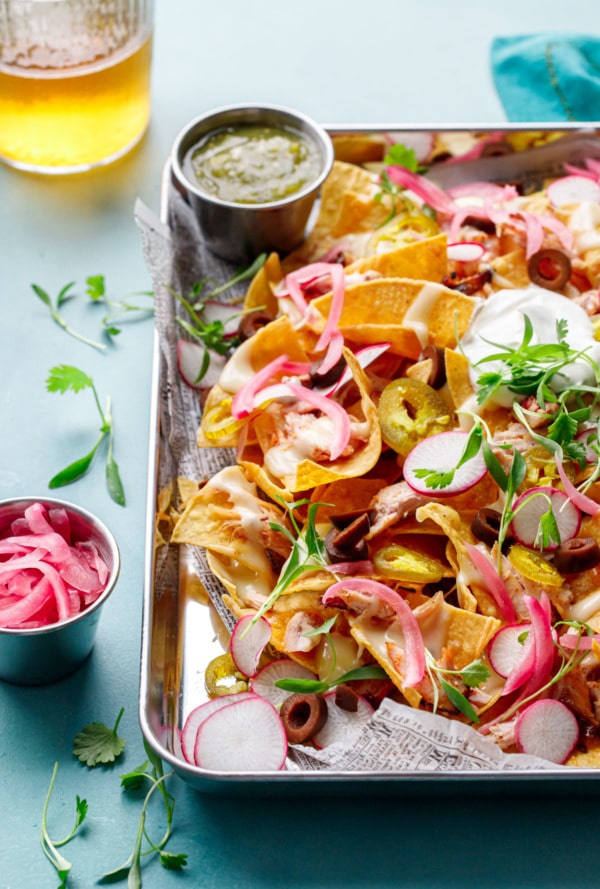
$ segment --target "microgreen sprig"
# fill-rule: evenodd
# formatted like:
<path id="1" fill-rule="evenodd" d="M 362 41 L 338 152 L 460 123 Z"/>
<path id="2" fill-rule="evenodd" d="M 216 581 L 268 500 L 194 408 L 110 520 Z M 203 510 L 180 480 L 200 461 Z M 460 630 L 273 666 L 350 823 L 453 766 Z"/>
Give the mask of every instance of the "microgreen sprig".
<path id="1" fill-rule="evenodd" d="M 317 628 L 307 631 L 303 635 L 310 638 L 321 635 L 325 636 L 331 652 L 331 660 L 328 673 L 322 680 L 300 679 L 292 678 L 276 680 L 274 683 L 277 687 L 292 693 L 323 693 L 338 685 L 349 681 L 376 678 L 387 678 L 387 674 L 381 667 L 374 665 L 367 665 L 351 670 L 338 677 L 331 679 L 337 664 L 337 660 L 334 642 L 331 636 L 331 630 L 337 619 L 338 615 L 334 615 Z"/>
<path id="2" fill-rule="evenodd" d="M 391 204 L 390 213 L 378 227 L 383 227 L 392 220 L 397 213 L 399 204 L 405 205 L 402 196 L 404 189 L 393 182 L 385 169 L 380 173 L 379 186 L 380 190 L 373 196 L 376 201 L 381 202 L 385 196 L 389 197 Z M 383 160 L 384 165 L 402 166 L 412 172 L 423 172 L 427 169 L 420 166 L 414 150 L 400 143 L 396 143 L 390 146 L 388 151 Z"/>
<path id="3" fill-rule="evenodd" d="M 103 330 L 107 335 L 112 336 L 118 335 L 121 331 L 117 324 L 121 319 L 134 317 L 140 319 L 153 315 L 154 310 L 152 304 L 141 305 L 130 301 L 129 297 L 119 300 L 115 300 L 109 297 L 106 291 L 105 277 L 101 275 L 93 275 L 85 279 L 87 296 L 96 304 L 102 304 L 108 308 L 108 313 L 102 317 L 101 322 Z M 141 296 L 153 299 L 153 291 L 141 291 L 129 296 Z"/>
<path id="4" fill-rule="evenodd" d="M 295 536 L 288 528 L 278 522 L 270 521 L 270 528 L 285 535 L 292 545 L 290 554 L 271 593 L 254 616 L 253 622 L 259 620 L 265 613 L 271 609 L 279 597 L 289 585 L 307 571 L 321 570 L 328 565 L 325 543 L 318 533 L 316 528 L 315 519 L 318 508 L 324 504 L 301 499 L 292 503 L 281 501 L 286 507 Z M 307 517 L 303 530 L 300 526 L 295 513 L 301 507 L 308 504 Z"/>
<path id="5" fill-rule="evenodd" d="M 49 487 L 53 489 L 73 483 L 87 473 L 104 439 L 109 440 L 106 459 L 106 482 L 108 491 L 112 499 L 119 505 L 125 505 L 125 495 L 117 464 L 113 456 L 114 440 L 114 431 L 110 397 L 107 398 L 106 409 L 102 408 L 96 388 L 91 377 L 78 368 L 64 364 L 52 368 L 46 381 L 47 391 L 63 394 L 70 390 L 77 393 L 85 389 L 91 389 L 101 419 L 100 434 L 92 449 L 85 455 L 70 464 L 53 476 L 49 482 Z"/>
<path id="6" fill-rule="evenodd" d="M 477 688 L 490 677 L 492 671 L 479 659 L 475 660 L 461 670 L 453 670 L 439 666 L 431 653 L 426 649 L 426 668 L 432 683 L 433 691 L 433 713 L 437 711 L 439 704 L 439 695 L 438 682 L 440 687 L 457 710 L 474 723 L 481 721 L 465 694 L 448 681 L 444 676 L 456 676 L 460 678 L 464 685 L 470 688 Z"/>
<path id="7" fill-rule="evenodd" d="M 88 805 L 86 800 L 76 796 L 76 809 L 75 822 L 73 827 L 67 836 L 60 840 L 52 840 L 49 834 L 47 824 L 49 806 L 58 771 L 58 762 L 55 762 L 48 791 L 45 799 L 41 822 L 41 840 L 42 850 L 56 871 L 58 876 L 61 881 L 58 889 L 65 889 L 72 864 L 57 849 L 67 844 L 75 835 L 78 829 L 85 819 L 88 811 Z"/>
<path id="8" fill-rule="evenodd" d="M 51 316 L 55 323 L 65 331 L 70 336 L 100 351 L 106 351 L 106 344 L 97 342 L 79 333 L 69 326 L 60 311 L 62 307 L 69 299 L 73 298 L 72 288 L 75 286 L 75 282 L 70 282 L 63 287 L 57 295 L 54 302 L 46 290 L 36 284 L 31 285 L 32 289 L 38 298 L 46 305 L 50 312 Z"/>
<path id="9" fill-rule="evenodd" d="M 126 790 L 135 790 L 150 785 L 144 800 L 132 851 L 124 863 L 116 868 L 103 874 L 98 882 L 104 884 L 126 879 L 128 889 L 142 889 L 142 859 L 144 855 L 158 854 L 161 864 L 165 869 L 181 871 L 187 864 L 187 855 L 183 853 L 173 853 L 166 851 L 165 847 L 171 837 L 175 801 L 172 795 L 166 790 L 165 783 L 173 773 L 164 773 L 161 760 L 144 740 L 144 746 L 149 759 L 130 772 L 121 777 L 121 786 Z M 146 821 L 151 800 L 157 791 L 163 800 L 166 824 L 162 838 L 157 842 L 152 841 L 147 832 Z M 144 839 L 149 845 L 144 849 Z"/>

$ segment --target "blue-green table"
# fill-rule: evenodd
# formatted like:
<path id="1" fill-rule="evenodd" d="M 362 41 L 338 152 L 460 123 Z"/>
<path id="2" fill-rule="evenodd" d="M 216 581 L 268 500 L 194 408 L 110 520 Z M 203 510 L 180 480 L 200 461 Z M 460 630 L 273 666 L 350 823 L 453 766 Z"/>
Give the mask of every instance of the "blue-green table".
<path id="1" fill-rule="evenodd" d="M 177 132 L 193 117 L 214 105 L 263 100 L 293 106 L 325 123 L 491 123 L 505 119 L 489 73 L 489 44 L 494 35 L 547 30 L 590 30 L 590 0 L 548 5 L 547 0 L 504 0 L 502 4 L 383 1 L 375 6 L 353 0 L 260 0 L 211 3 L 206 0 L 158 0 L 153 78 L 153 119 L 145 142 L 123 162 L 93 174 L 65 179 L 43 179 L 0 168 L 0 497 L 47 494 L 50 475 L 90 447 L 98 425 L 94 406 L 85 396 L 48 394 L 44 385 L 49 368 L 60 363 L 75 364 L 93 376 L 101 396 L 112 394 L 117 455 L 128 496 L 125 509 L 114 504 L 106 493 L 101 465 L 63 494 L 97 513 L 115 531 L 124 564 L 118 588 L 106 607 L 93 656 L 75 675 L 49 687 L 26 688 L 0 683 L 0 889 L 45 889 L 58 883 L 39 846 L 42 805 L 55 761 L 60 765 L 49 820 L 55 837 L 69 831 L 77 793 L 90 803 L 86 827 L 64 851 L 73 864 L 69 885 L 77 889 L 93 887 L 99 875 L 125 859 L 133 844 L 141 802 L 120 790 L 120 775 L 145 759 L 137 717 L 152 332 L 152 320 L 128 324 L 105 355 L 67 337 L 51 320 L 29 286 L 36 282 L 53 294 L 71 280 L 81 295 L 64 308 L 74 327 L 96 336 L 102 311 L 83 298 L 85 277 L 102 273 L 115 298 L 150 287 L 132 210 L 137 196 L 158 211 L 162 168 Z M 173 850 L 189 854 L 185 873 L 165 872 L 155 859 L 144 864 L 143 887 L 229 889 L 351 887 L 588 887 L 595 884 L 597 799 L 499 797 L 492 792 L 473 797 L 288 800 L 206 798 L 174 778 L 169 786 L 176 800 Z M 123 759 L 112 769 L 87 770 L 71 756 L 71 740 L 83 725 L 96 719 L 111 723 L 122 706 L 126 709 L 120 729 L 128 744 Z"/>

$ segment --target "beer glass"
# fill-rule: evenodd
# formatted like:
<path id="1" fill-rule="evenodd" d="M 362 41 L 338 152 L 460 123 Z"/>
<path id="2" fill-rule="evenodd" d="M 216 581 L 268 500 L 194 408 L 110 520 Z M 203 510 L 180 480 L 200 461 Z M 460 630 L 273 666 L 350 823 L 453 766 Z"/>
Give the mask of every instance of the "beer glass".
<path id="1" fill-rule="evenodd" d="M 152 0 L 0 0 L 0 159 L 10 165 L 34 173 L 55 174 L 81 172 L 115 160 L 130 150 L 142 137 L 149 122 L 152 21 Z"/>

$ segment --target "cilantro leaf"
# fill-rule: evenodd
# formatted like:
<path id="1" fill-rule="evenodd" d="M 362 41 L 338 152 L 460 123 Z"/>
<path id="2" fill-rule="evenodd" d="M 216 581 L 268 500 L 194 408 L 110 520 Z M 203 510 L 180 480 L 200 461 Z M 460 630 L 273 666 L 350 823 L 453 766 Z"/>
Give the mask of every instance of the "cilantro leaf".
<path id="1" fill-rule="evenodd" d="M 104 723 L 94 722 L 87 725 L 75 736 L 73 743 L 73 754 L 83 763 L 90 767 L 94 767 L 99 764 L 106 764 L 114 762 L 117 757 L 121 755 L 125 747 L 125 741 L 116 733 L 125 708 L 121 708 L 114 726 L 111 730 Z"/>
<path id="2" fill-rule="evenodd" d="M 46 384 L 48 392 L 58 392 L 63 394 L 70 390 L 76 393 L 86 388 L 93 388 L 93 383 L 92 379 L 88 374 L 76 367 L 63 364 L 50 369 Z"/>
<path id="3" fill-rule="evenodd" d="M 414 149 L 408 147 L 401 143 L 396 143 L 391 145 L 384 159 L 384 164 L 391 165 L 401 166 L 412 172 L 417 172 L 419 168 L 419 163 Z"/>
<path id="4" fill-rule="evenodd" d="M 477 688 L 491 676 L 491 671 L 479 658 L 469 664 L 461 671 L 460 675 L 462 680 L 467 687 Z"/>

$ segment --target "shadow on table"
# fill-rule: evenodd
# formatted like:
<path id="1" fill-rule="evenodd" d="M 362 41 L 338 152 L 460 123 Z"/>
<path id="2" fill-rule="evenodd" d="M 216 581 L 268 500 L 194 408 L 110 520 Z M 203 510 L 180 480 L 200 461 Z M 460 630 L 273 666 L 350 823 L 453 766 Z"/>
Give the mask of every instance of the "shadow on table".
<path id="1" fill-rule="evenodd" d="M 240 887 L 300 887 L 304 889 L 354 887 L 409 889 L 418 886 L 450 889 L 528 887 L 590 887 L 590 831 L 577 830 L 577 825 L 594 822 L 596 806 L 593 798 L 578 800 L 576 808 L 568 798 L 502 797 L 457 797 L 401 799 L 322 798 L 280 801 L 248 798 L 227 799 L 198 796 L 193 806 L 207 826 L 199 837 L 201 847 L 212 849 L 209 861 L 222 881 L 213 883 L 233 889 Z"/>

